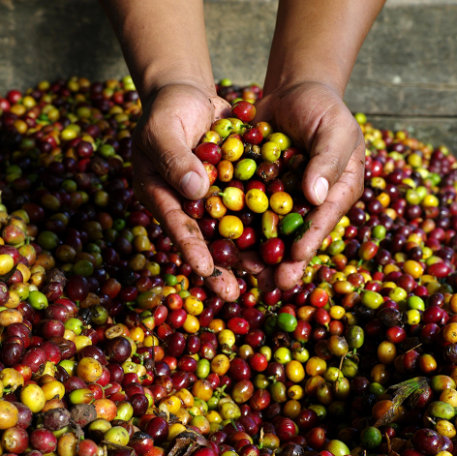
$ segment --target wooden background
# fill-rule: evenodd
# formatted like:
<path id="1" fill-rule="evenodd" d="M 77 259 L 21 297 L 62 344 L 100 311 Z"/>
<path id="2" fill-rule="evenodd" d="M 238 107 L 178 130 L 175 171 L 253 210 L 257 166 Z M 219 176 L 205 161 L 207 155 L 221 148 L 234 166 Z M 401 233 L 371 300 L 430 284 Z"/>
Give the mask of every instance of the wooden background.
<path id="1" fill-rule="evenodd" d="M 361 51 L 348 88 L 345 99 L 352 111 L 364 111 L 378 126 L 392 128 L 407 128 L 422 139 L 438 144 L 445 143 L 457 153 L 457 0 L 388 0 Z M 96 0 L 0 0 L 0 95 L 12 88 L 27 88 L 40 80 L 79 75 L 95 80 L 123 77 L 127 72 L 120 50 L 109 24 Z M 239 84 L 263 81 L 275 20 L 277 0 L 208 0 L 205 5 L 207 32 L 215 78 L 228 77 Z"/>

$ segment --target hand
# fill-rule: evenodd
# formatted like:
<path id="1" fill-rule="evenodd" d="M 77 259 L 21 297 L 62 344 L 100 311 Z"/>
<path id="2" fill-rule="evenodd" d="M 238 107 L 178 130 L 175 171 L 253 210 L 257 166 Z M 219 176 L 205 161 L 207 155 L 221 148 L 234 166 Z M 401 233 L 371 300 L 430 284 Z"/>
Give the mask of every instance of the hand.
<path id="1" fill-rule="evenodd" d="M 228 113 L 230 109 L 229 103 L 216 96 L 215 91 L 202 89 L 189 84 L 176 84 L 163 87 L 145 102 L 142 115 L 135 130 L 133 142 L 134 189 L 137 196 L 158 221 L 171 238 L 185 259 L 196 273 L 206 278 L 207 286 L 226 301 L 233 301 L 239 297 L 239 290 L 237 281 L 231 272 L 218 267 L 223 274 L 218 277 L 210 277 L 214 270 L 214 264 L 197 223 L 183 212 L 180 194 L 191 200 L 203 198 L 208 191 L 209 181 L 205 168 L 199 159 L 190 150 L 197 145 L 204 133 L 210 129 L 212 122 Z"/>
<path id="2" fill-rule="evenodd" d="M 300 280 L 307 265 L 319 248 L 325 238 L 363 192 L 365 153 L 365 145 L 363 135 L 358 124 L 335 90 L 326 85 L 313 82 L 308 82 L 289 87 L 277 89 L 267 94 L 257 105 L 257 115 L 255 121 L 270 121 L 280 131 L 288 135 L 294 143 L 307 151 L 310 159 L 303 176 L 302 185 L 303 192 L 308 201 L 317 207 L 306 216 L 306 220 L 312 220 L 311 228 L 298 242 L 294 242 L 289 259 L 281 263 L 274 272 L 275 284 L 282 289 L 290 289 Z"/>

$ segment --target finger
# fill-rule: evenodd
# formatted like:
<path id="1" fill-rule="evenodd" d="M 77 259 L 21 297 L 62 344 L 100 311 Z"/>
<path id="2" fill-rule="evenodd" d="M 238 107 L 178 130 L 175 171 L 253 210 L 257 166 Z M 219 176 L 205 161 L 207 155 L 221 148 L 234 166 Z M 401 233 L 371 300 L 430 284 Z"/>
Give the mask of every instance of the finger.
<path id="1" fill-rule="evenodd" d="M 209 181 L 207 173 L 203 164 L 192 152 L 191 145 L 187 143 L 185 128 L 181 118 L 167 109 L 163 109 L 159 107 L 152 112 L 147 121 L 147 125 L 141 129 L 140 138 L 136 142 L 151 160 L 163 178 L 185 197 L 192 200 L 203 198 L 207 193 L 209 186 Z M 202 135 L 210 125 L 209 119 L 202 115 L 202 119 L 194 120 L 194 124 L 202 123 Z"/>
<path id="2" fill-rule="evenodd" d="M 340 188 L 340 185 L 336 184 L 323 204 L 313 209 L 306 218 L 306 220 L 311 220 L 311 224 L 310 228 L 298 242 L 294 242 L 291 251 L 291 256 L 293 261 L 305 261 L 307 264 L 312 258 L 320 247 L 324 239 L 333 229 L 344 214 L 344 210 L 339 202 L 334 200 L 334 191 Z"/>
<path id="3" fill-rule="evenodd" d="M 300 280 L 303 276 L 306 265 L 305 261 L 284 261 L 276 267 L 274 278 L 276 285 L 282 290 L 288 290 L 294 287 Z"/>
<path id="4" fill-rule="evenodd" d="M 204 277 L 211 275 L 214 270 L 214 263 L 196 221 L 187 216 L 182 210 L 178 195 L 153 168 L 149 159 L 140 150 L 135 150 L 132 159 L 135 174 L 134 187 L 136 195 L 159 222 L 182 254 L 184 259 L 196 273 Z"/>
<path id="5" fill-rule="evenodd" d="M 215 293 L 224 300 L 228 302 L 232 302 L 236 301 L 239 297 L 240 293 L 238 284 L 236 279 L 233 273 L 224 268 L 218 267 L 216 269 L 222 273 L 216 277 L 209 277 L 205 278 L 205 284 Z"/>
<path id="6" fill-rule="evenodd" d="M 312 141 L 310 153 L 310 160 L 305 170 L 302 181 L 302 187 L 305 197 L 314 205 L 323 204 L 331 188 L 340 178 L 347 166 L 354 152 L 359 154 L 362 166 L 364 162 L 364 142 L 362 133 L 356 121 L 349 112 L 345 113 L 341 109 L 347 110 L 340 99 L 322 116 Z M 340 102 L 343 106 L 339 106 Z"/>
<path id="7" fill-rule="evenodd" d="M 225 100 L 219 97 L 215 97 L 211 99 L 214 109 L 214 119 L 216 120 L 222 118 L 226 118 L 230 116 L 231 110 L 231 105 Z"/>
<path id="8" fill-rule="evenodd" d="M 331 189 L 325 201 L 322 205 L 316 207 L 307 215 L 306 220 L 311 222 L 310 228 L 301 239 L 293 243 L 291 251 L 292 260 L 309 262 L 320 247 L 324 239 L 334 228 L 341 218 L 350 208 L 355 201 L 359 198 L 363 191 L 363 178 L 364 166 L 358 161 L 358 157 L 354 155 L 347 168 L 340 179 Z"/>
<path id="9" fill-rule="evenodd" d="M 245 252 L 240 252 L 240 261 L 238 265 L 239 268 L 249 273 L 254 274 L 258 274 L 265 268 L 265 264 L 262 260 L 257 252 L 253 251 L 249 251 Z"/>
<path id="10" fill-rule="evenodd" d="M 274 290 L 276 287 L 274 279 L 274 268 L 271 266 L 267 266 L 256 276 L 258 283 L 258 287 L 261 291 L 265 292 L 269 292 Z"/>

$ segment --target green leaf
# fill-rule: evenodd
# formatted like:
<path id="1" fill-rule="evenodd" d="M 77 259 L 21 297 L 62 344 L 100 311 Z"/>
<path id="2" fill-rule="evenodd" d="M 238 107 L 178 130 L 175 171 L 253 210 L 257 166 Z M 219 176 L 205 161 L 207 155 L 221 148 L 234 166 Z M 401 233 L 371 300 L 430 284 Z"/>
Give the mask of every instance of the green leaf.
<path id="1" fill-rule="evenodd" d="M 222 273 L 222 272 L 216 268 L 214 268 L 214 270 L 210 277 L 217 277 L 223 274 Z"/>
<path id="2" fill-rule="evenodd" d="M 391 423 L 395 418 L 396 412 L 401 404 L 410 396 L 417 391 L 421 395 L 429 386 L 429 379 L 426 377 L 416 377 L 394 385 L 390 386 L 389 390 L 394 392 L 393 395 L 393 405 L 373 426 L 377 427 Z"/>
<path id="3" fill-rule="evenodd" d="M 298 242 L 311 227 L 312 220 L 308 220 L 310 221 L 305 221 L 303 225 L 297 230 L 297 234 L 295 238 L 295 242 Z"/>

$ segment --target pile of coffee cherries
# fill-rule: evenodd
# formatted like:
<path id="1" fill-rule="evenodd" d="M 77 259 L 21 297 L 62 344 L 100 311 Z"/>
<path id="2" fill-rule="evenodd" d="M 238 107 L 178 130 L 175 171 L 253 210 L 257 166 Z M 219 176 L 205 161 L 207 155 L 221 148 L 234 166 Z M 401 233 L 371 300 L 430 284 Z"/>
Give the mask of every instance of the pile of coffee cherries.
<path id="1" fill-rule="evenodd" d="M 254 103 L 262 98 L 263 93 L 262 89 L 259 85 L 255 84 L 245 87 L 234 85 L 230 79 L 222 79 L 216 86 L 217 94 L 223 98 L 227 101 L 232 104 L 236 103 L 238 101 L 247 101 L 251 103 Z"/>
<path id="2" fill-rule="evenodd" d="M 405 132 L 377 130 L 360 114 L 355 114 L 366 139 L 365 191 L 329 235 L 294 289 L 261 292 L 255 277 L 235 268 L 241 292 L 238 302 L 225 302 L 205 288 L 203 278 L 191 271 L 158 223 L 135 197 L 132 189 L 131 136 L 141 113 L 140 100 L 130 77 L 99 83 L 76 77 L 51 83 L 45 80 L 24 93 L 13 90 L 0 99 L 0 306 L 0 442 L 3 455 L 116 456 L 270 456 L 341 456 L 350 455 L 456 456 L 457 364 L 457 275 L 455 271 L 457 239 L 457 163 L 447 148 L 420 143 Z M 234 104 L 230 119 L 218 119 L 194 151 L 205 164 L 212 186 L 204 201 L 182 203 L 185 212 L 197 219 L 218 265 L 233 267 L 242 249 L 258 250 L 266 263 L 278 264 L 289 242 L 307 228 L 304 218 L 311 207 L 297 188 L 307 155 L 264 121 L 250 127 L 262 90 L 257 86 L 235 87 L 227 79 L 218 84 L 218 94 Z"/>
<path id="3" fill-rule="evenodd" d="M 294 235 L 302 236 L 309 224 L 304 221 L 303 216 L 309 212 L 311 205 L 304 199 L 301 187 L 301 180 L 306 164 L 304 152 L 292 147 L 290 139 L 282 133 L 274 132 L 270 124 L 261 121 L 252 127 L 247 123 L 254 119 L 256 112 L 255 106 L 250 102 L 242 100 L 235 102 L 232 108 L 232 118 L 218 120 L 212 125 L 212 129 L 204 135 L 202 141 L 195 149 L 195 154 L 205 165 L 211 186 L 205 198 L 197 201 L 186 201 L 183 206 L 186 213 L 197 220 L 204 236 L 207 240 L 220 239 L 211 243 L 210 250 L 216 264 L 225 267 L 234 267 L 239 261 L 239 250 L 258 250 L 265 264 L 274 265 L 280 263 L 284 256 L 286 249 L 285 241 L 292 240 Z"/>

